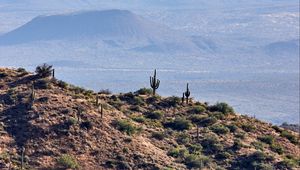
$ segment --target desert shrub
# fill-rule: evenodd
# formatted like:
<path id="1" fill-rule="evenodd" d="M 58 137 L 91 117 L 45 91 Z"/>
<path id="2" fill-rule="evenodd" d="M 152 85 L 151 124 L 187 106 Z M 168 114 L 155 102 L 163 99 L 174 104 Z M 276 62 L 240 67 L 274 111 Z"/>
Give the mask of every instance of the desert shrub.
<path id="1" fill-rule="evenodd" d="M 231 132 L 233 133 L 237 131 L 236 130 L 239 128 L 237 126 L 233 124 L 228 124 L 230 125 L 226 125 L 226 126 L 230 131 Z"/>
<path id="2" fill-rule="evenodd" d="M 274 137 L 270 135 L 266 135 L 264 136 L 258 137 L 259 140 L 267 144 L 271 144 L 270 145 L 274 143 Z"/>
<path id="3" fill-rule="evenodd" d="M 203 148 L 201 145 L 202 144 L 197 143 L 195 144 L 187 144 L 186 147 L 187 147 L 190 154 L 200 155 Z"/>
<path id="4" fill-rule="evenodd" d="M 45 79 L 41 79 L 34 82 L 34 88 L 39 89 L 48 89 L 50 87 L 49 83 L 50 85 L 49 80 Z"/>
<path id="5" fill-rule="evenodd" d="M 218 120 L 214 117 L 207 117 L 205 118 L 204 118 L 200 121 L 198 125 L 203 127 L 207 127 L 212 125 L 216 123 L 217 121 Z"/>
<path id="6" fill-rule="evenodd" d="M 217 154 L 216 154 L 215 158 L 218 160 L 225 160 L 230 158 L 231 156 L 232 155 L 228 152 L 222 152 Z"/>
<path id="7" fill-rule="evenodd" d="M 140 106 L 136 105 L 132 105 L 128 108 L 132 111 L 141 112 L 142 110 L 142 108 Z"/>
<path id="8" fill-rule="evenodd" d="M 293 158 L 287 158 L 289 157 L 285 158 L 281 161 L 276 164 L 277 169 L 286 169 L 291 170 L 298 166 L 300 166 L 300 159 L 298 160 L 297 160 Z"/>
<path id="9" fill-rule="evenodd" d="M 25 68 L 21 68 L 21 67 L 16 70 L 16 71 L 20 73 L 26 72 L 26 69 Z"/>
<path id="10" fill-rule="evenodd" d="M 151 95 L 152 93 L 152 89 L 148 88 L 144 88 L 146 87 L 142 88 L 136 91 L 135 94 L 142 95 Z"/>
<path id="11" fill-rule="evenodd" d="M 65 155 L 60 156 L 57 161 L 60 167 L 61 165 L 64 168 L 78 169 L 79 168 L 79 164 L 78 164 L 76 159 L 71 155 L 67 154 L 63 154 Z"/>
<path id="12" fill-rule="evenodd" d="M 234 140 L 234 144 L 232 145 L 232 149 L 237 151 L 238 150 L 239 150 L 244 147 L 244 146 L 241 141 L 242 140 Z"/>
<path id="13" fill-rule="evenodd" d="M 264 147 L 263 143 L 259 141 L 255 141 L 250 144 L 253 145 L 256 150 L 261 150 L 262 151 Z"/>
<path id="14" fill-rule="evenodd" d="M 272 127 L 277 133 L 281 133 L 283 130 L 279 127 L 275 125 L 272 126 Z"/>
<path id="15" fill-rule="evenodd" d="M 248 155 L 246 155 L 238 157 L 234 162 L 231 169 L 263 169 L 263 167 L 267 167 L 264 165 L 266 165 L 271 162 L 271 161 L 275 159 L 273 157 L 266 154 L 262 152 L 258 151 Z"/>
<path id="16" fill-rule="evenodd" d="M 115 127 L 119 130 L 126 133 L 126 134 L 131 135 L 140 131 L 141 129 L 134 126 L 130 121 L 126 120 L 118 120 L 114 122 Z"/>
<path id="17" fill-rule="evenodd" d="M 45 63 L 44 64 L 37 66 L 35 71 L 40 78 L 44 78 L 48 77 L 52 75 L 52 65 L 49 65 Z"/>
<path id="18" fill-rule="evenodd" d="M 193 114 L 200 114 L 205 112 L 207 110 L 202 106 L 196 106 L 192 107 L 192 108 L 188 110 L 188 113 Z"/>
<path id="19" fill-rule="evenodd" d="M 216 119 L 223 120 L 226 118 L 226 114 L 225 114 L 221 112 L 214 112 L 210 114 L 216 118 Z"/>
<path id="20" fill-rule="evenodd" d="M 139 123 L 143 123 L 147 120 L 142 116 L 136 116 L 132 117 L 132 119 L 133 120 Z"/>
<path id="21" fill-rule="evenodd" d="M 184 145 L 189 143 L 190 142 L 190 138 L 189 134 L 185 133 L 182 133 L 178 134 L 178 135 L 176 139 L 177 143 L 180 144 Z"/>
<path id="22" fill-rule="evenodd" d="M 235 136 L 237 138 L 241 139 L 245 139 L 246 135 L 244 132 L 238 132 L 240 133 L 236 133 Z"/>
<path id="23" fill-rule="evenodd" d="M 167 128 L 172 128 L 170 129 L 181 131 L 190 129 L 192 126 L 191 122 L 190 121 L 185 119 L 186 118 L 177 118 L 174 120 L 169 121 L 165 123 L 164 122 L 164 126 Z"/>
<path id="24" fill-rule="evenodd" d="M 215 133 L 220 135 L 223 134 L 227 134 L 230 130 L 226 127 L 222 125 L 215 125 L 209 128 Z"/>
<path id="25" fill-rule="evenodd" d="M 208 107 L 209 111 L 214 112 L 222 112 L 223 114 L 234 113 L 234 109 L 226 103 L 215 103 L 217 104 Z"/>
<path id="26" fill-rule="evenodd" d="M 252 125 L 250 124 L 242 124 L 241 127 L 244 131 L 248 132 L 252 132 L 257 129 Z"/>
<path id="27" fill-rule="evenodd" d="M 108 168 L 115 169 L 130 170 L 131 168 L 129 164 L 128 163 L 121 160 L 107 160 L 105 163 L 106 167 Z"/>
<path id="28" fill-rule="evenodd" d="M 186 157 L 187 154 L 188 156 L 188 150 L 184 148 L 173 148 L 166 153 L 168 154 L 166 155 L 171 156 L 175 158 L 180 158 L 178 157 L 182 158 Z"/>
<path id="29" fill-rule="evenodd" d="M 185 159 L 185 164 L 188 168 L 193 169 L 191 168 L 195 169 L 193 168 L 199 169 L 197 168 L 201 169 L 210 164 L 211 160 L 209 157 L 201 155 L 197 155 L 189 154 Z"/>
<path id="30" fill-rule="evenodd" d="M 19 68 L 16 70 L 19 74 L 18 75 L 18 77 L 21 77 L 26 75 L 29 73 L 23 68 Z"/>
<path id="31" fill-rule="evenodd" d="M 163 140 L 165 137 L 166 136 L 165 133 L 161 132 L 153 132 L 151 136 L 151 137 L 159 140 Z"/>
<path id="32" fill-rule="evenodd" d="M 147 112 L 145 115 L 146 118 L 153 119 L 161 119 L 163 117 L 164 113 L 160 111 L 155 111 L 153 112 Z"/>
<path id="33" fill-rule="evenodd" d="M 0 74 L 0 78 L 4 78 L 8 76 L 8 74 L 4 72 L 1 72 Z"/>
<path id="34" fill-rule="evenodd" d="M 284 153 L 284 151 L 283 147 L 279 146 L 281 145 L 276 144 L 272 144 L 270 147 L 272 151 L 277 153 L 280 154 L 280 155 Z"/>
<path id="35" fill-rule="evenodd" d="M 148 104 L 152 104 L 159 101 L 161 98 L 159 95 L 154 95 L 156 96 L 152 96 L 146 99 L 146 101 Z"/>
<path id="36" fill-rule="evenodd" d="M 144 102 L 142 98 L 140 97 L 135 96 L 133 99 L 132 104 L 137 105 L 144 105 Z"/>
<path id="37" fill-rule="evenodd" d="M 201 142 L 201 144 L 205 153 L 210 154 L 215 154 L 223 150 L 223 147 L 219 141 L 218 137 L 215 135 L 208 135 L 210 136 L 206 136 Z"/>
<path id="38" fill-rule="evenodd" d="M 285 130 L 281 132 L 281 136 L 287 138 L 291 143 L 296 144 L 298 143 L 297 137 L 295 136 L 291 133 Z"/>
<path id="39" fill-rule="evenodd" d="M 65 82 L 61 80 L 59 80 L 58 82 L 57 80 L 57 85 L 61 88 L 66 89 L 68 87 L 68 83 Z"/>
<path id="40" fill-rule="evenodd" d="M 181 102 L 181 98 L 174 96 L 170 96 L 172 97 L 169 97 L 160 102 L 160 105 L 163 107 L 174 107 L 178 106 Z"/>
<path id="41" fill-rule="evenodd" d="M 80 123 L 80 127 L 83 129 L 89 130 L 92 129 L 93 125 L 92 122 L 88 121 L 85 121 Z"/>
<path id="42" fill-rule="evenodd" d="M 108 89 L 102 89 L 98 92 L 98 94 L 102 94 L 109 95 L 113 93 Z"/>

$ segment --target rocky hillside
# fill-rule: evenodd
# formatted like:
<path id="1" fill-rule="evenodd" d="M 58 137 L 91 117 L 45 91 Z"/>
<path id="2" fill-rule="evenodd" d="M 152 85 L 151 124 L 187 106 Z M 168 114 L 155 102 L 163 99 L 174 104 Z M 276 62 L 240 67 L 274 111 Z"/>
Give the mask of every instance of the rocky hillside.
<path id="1" fill-rule="evenodd" d="M 181 98 L 173 97 L 151 96 L 151 90 L 143 88 L 133 93 L 117 94 L 113 95 L 106 91 L 102 91 L 98 93 L 80 88 L 52 78 L 41 78 L 22 69 L 0 69 L 0 169 L 31 169 L 173 169 L 300 169 L 300 158 L 299 141 L 296 133 L 258 120 L 250 117 L 235 114 L 232 108 L 225 103 L 219 103 L 212 105 L 191 100 L 187 103 L 182 103 Z"/>

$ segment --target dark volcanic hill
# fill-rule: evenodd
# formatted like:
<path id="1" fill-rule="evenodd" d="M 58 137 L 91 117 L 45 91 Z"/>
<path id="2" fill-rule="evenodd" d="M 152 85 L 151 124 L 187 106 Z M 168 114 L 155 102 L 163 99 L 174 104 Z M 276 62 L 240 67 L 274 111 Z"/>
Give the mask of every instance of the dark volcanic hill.
<path id="1" fill-rule="evenodd" d="M 23 155 L 25 169 L 160 169 L 299 169 L 299 141 L 296 133 L 249 117 L 236 114 L 231 107 L 223 103 L 211 105 L 190 100 L 189 104 L 182 104 L 180 97 L 170 97 L 152 96 L 150 89 L 141 89 L 134 93 L 117 94 L 113 95 L 106 92 L 96 93 L 92 91 L 70 85 L 62 81 L 48 78 L 40 78 L 22 69 L 6 69 L 0 68 L 0 169 L 20 169 Z M 102 105 L 103 110 L 98 108 Z"/>

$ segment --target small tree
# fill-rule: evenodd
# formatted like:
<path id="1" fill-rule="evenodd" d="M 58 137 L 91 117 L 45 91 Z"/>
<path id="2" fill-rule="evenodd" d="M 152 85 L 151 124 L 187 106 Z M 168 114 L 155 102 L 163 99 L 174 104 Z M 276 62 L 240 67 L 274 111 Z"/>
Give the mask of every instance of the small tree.
<path id="1" fill-rule="evenodd" d="M 52 65 L 49 65 L 45 63 L 36 67 L 36 71 L 35 71 L 39 77 L 43 78 L 50 77 L 53 73 Z"/>

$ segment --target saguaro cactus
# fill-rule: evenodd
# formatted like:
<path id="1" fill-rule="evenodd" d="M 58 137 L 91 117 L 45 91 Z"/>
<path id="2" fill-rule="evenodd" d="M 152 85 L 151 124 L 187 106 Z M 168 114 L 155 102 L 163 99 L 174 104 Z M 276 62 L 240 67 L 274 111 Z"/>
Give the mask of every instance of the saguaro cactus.
<path id="1" fill-rule="evenodd" d="M 97 94 L 96 99 L 96 106 L 99 106 L 99 96 Z"/>
<path id="2" fill-rule="evenodd" d="M 34 85 L 32 85 L 31 90 L 30 99 L 32 103 L 34 102 L 35 98 L 35 90 Z"/>
<path id="3" fill-rule="evenodd" d="M 188 105 L 190 93 L 189 88 L 189 84 L 187 82 L 186 92 L 184 93 L 186 97 L 186 102 Z"/>
<path id="4" fill-rule="evenodd" d="M 100 108 L 101 120 L 103 119 L 103 106 L 104 105 L 100 104 Z"/>
<path id="5" fill-rule="evenodd" d="M 185 93 L 183 93 L 181 100 L 182 100 L 182 104 L 184 104 L 185 97 Z"/>
<path id="6" fill-rule="evenodd" d="M 52 69 L 52 78 L 55 79 L 55 69 Z"/>
<path id="7" fill-rule="evenodd" d="M 21 170 L 23 170 L 24 166 L 24 161 L 25 151 L 25 147 L 22 147 L 21 161 Z"/>
<path id="8" fill-rule="evenodd" d="M 156 89 L 158 89 L 160 82 L 160 80 L 156 78 L 156 70 L 155 68 L 154 75 L 152 78 L 150 75 L 150 85 L 153 90 L 153 95 L 155 95 L 156 91 Z"/>

